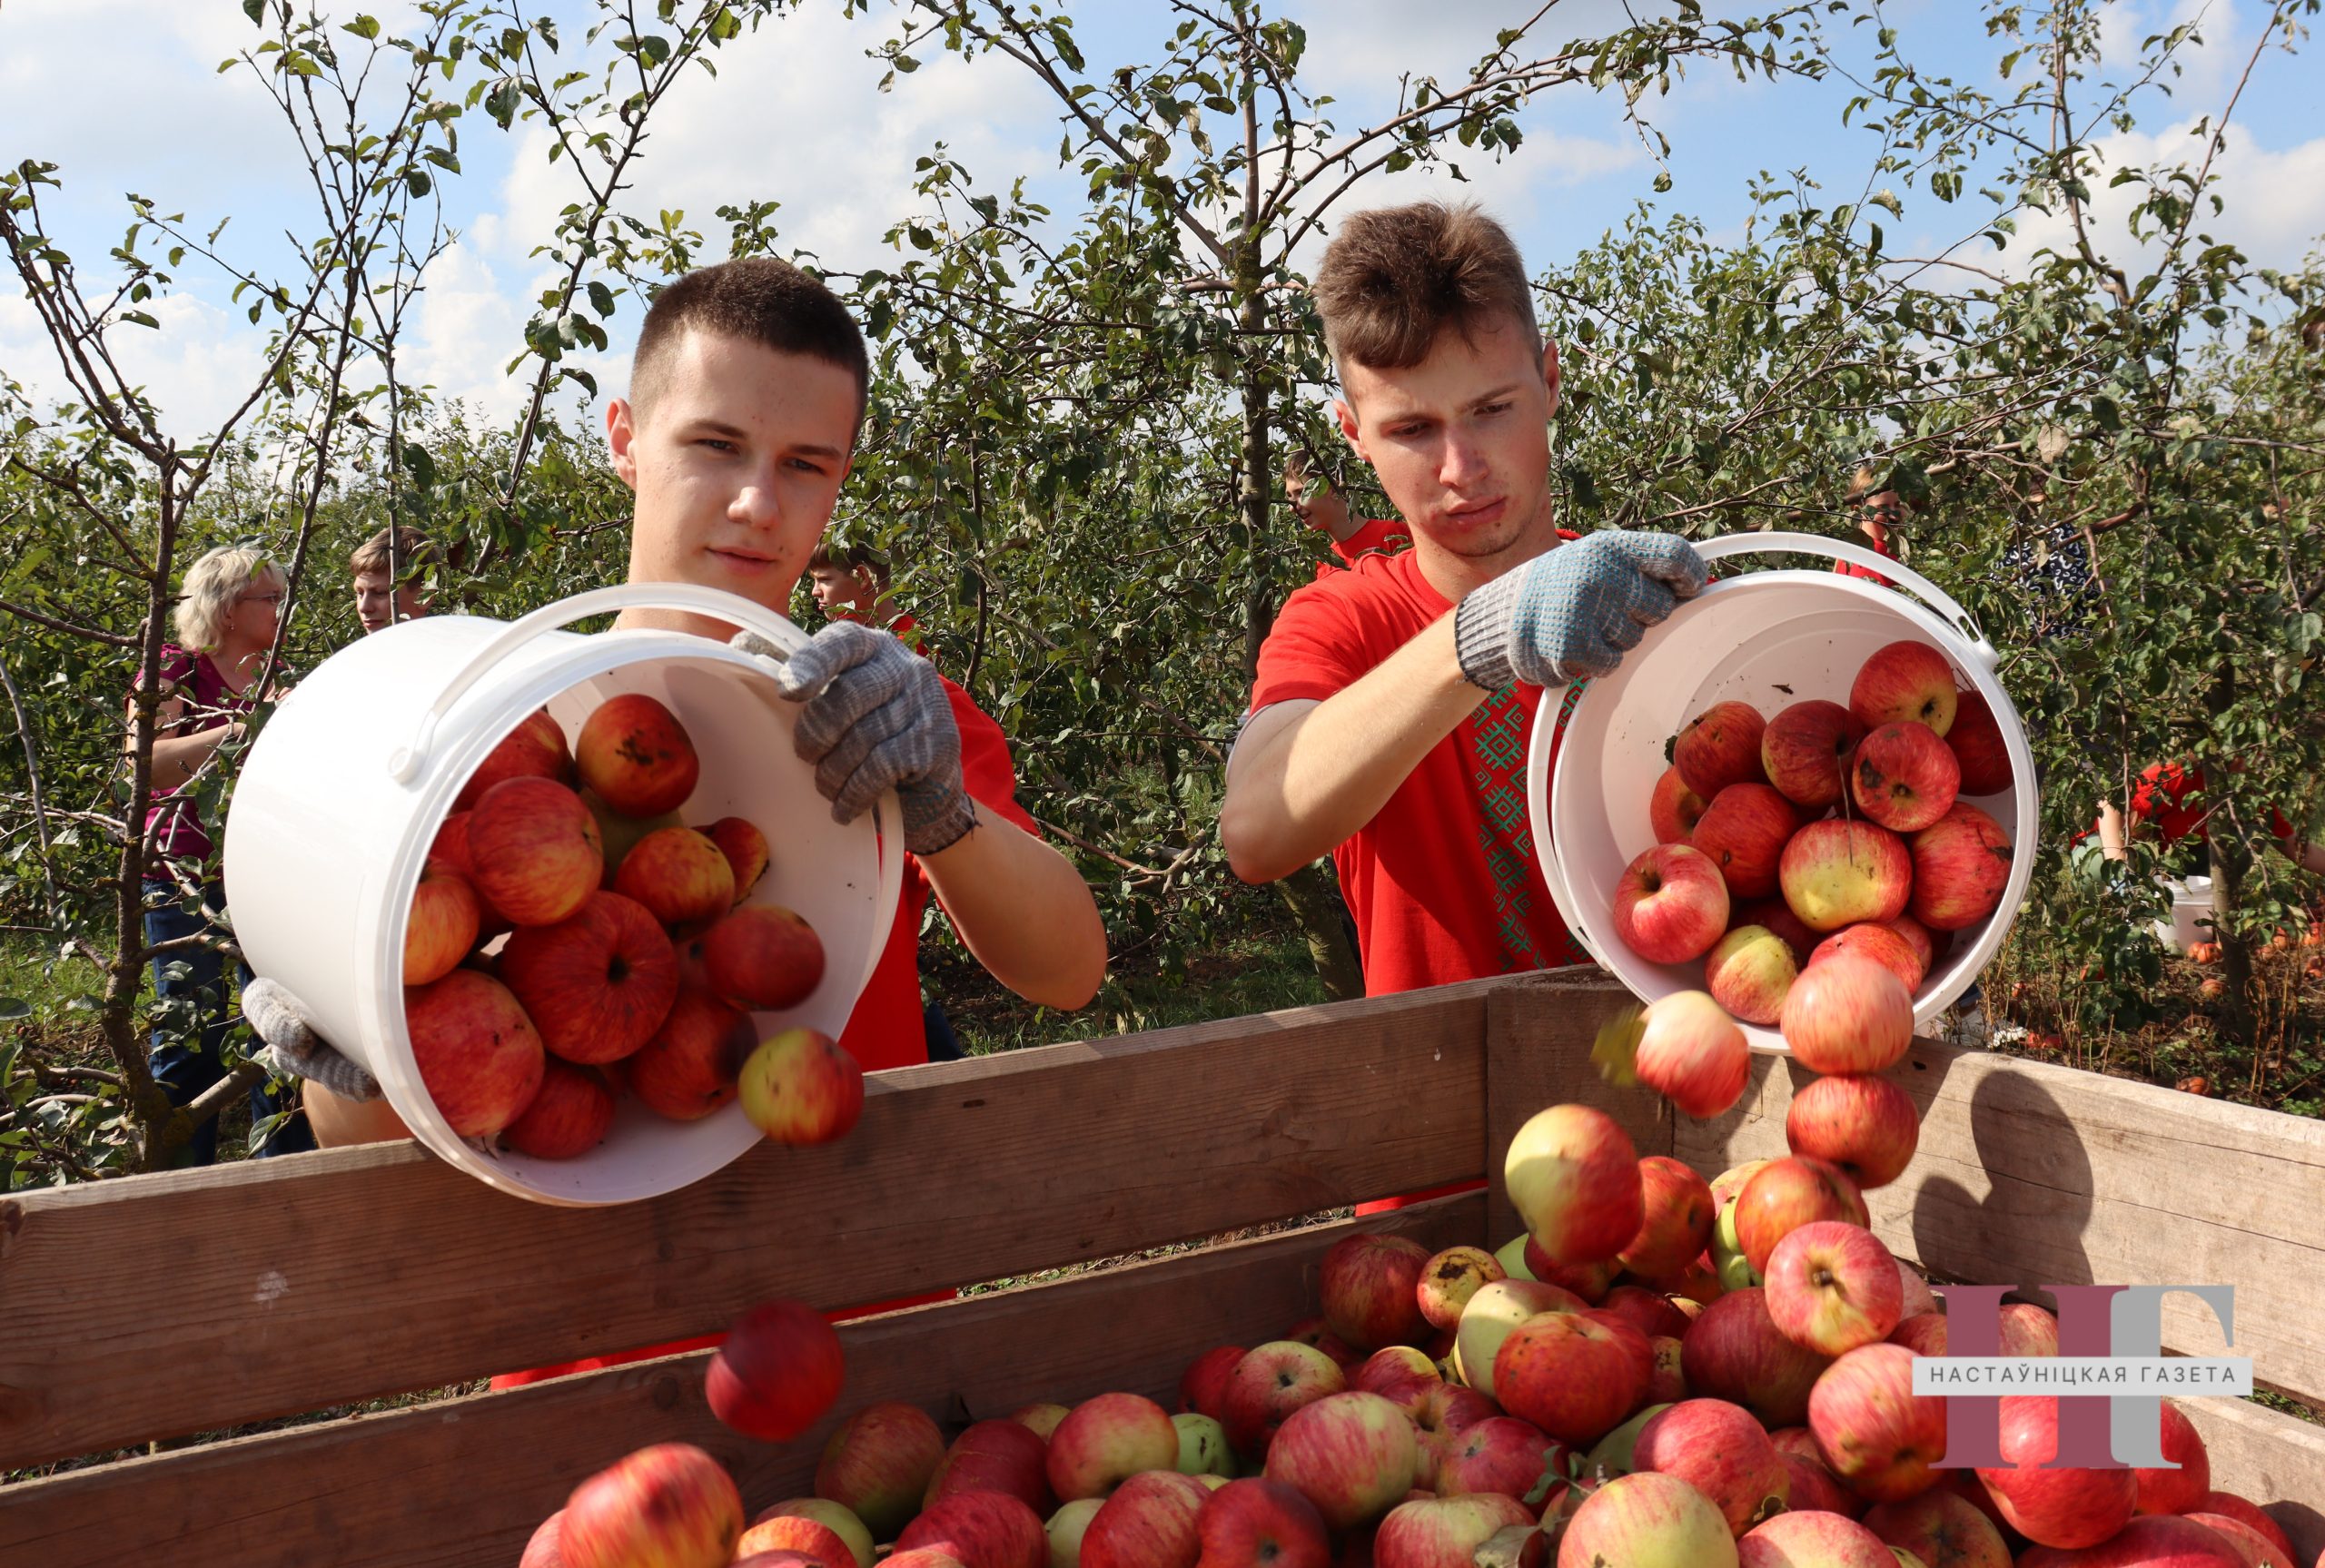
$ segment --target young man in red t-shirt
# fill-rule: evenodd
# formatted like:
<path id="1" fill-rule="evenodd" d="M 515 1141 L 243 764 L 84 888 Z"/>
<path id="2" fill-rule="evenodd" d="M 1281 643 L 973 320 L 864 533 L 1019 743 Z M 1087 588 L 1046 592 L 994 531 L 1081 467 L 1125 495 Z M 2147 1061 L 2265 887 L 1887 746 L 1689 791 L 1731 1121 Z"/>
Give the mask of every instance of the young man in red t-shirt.
<path id="1" fill-rule="evenodd" d="M 1269 882 L 1331 853 L 1356 921 L 1368 993 L 1377 995 L 1481 976 L 1584 962 L 1547 893 L 1529 826 L 1523 763 L 1543 689 L 1610 671 L 1641 635 L 1707 581 L 1702 560 L 1677 537 L 1607 530 L 1562 545 L 1549 500 L 1548 425 L 1557 405 L 1558 360 L 1537 329 L 1523 262 L 1503 230 L 1475 209 L 1424 204 L 1355 214 L 1326 250 L 1314 291 L 1344 394 L 1335 408 L 1352 449 L 1370 464 L 1414 537 L 1409 552 L 1366 556 L 1291 595 L 1261 651 L 1249 718 L 1231 760 L 1220 823 L 1231 865 L 1246 882 Z"/>
<path id="2" fill-rule="evenodd" d="M 1857 511 L 1858 528 L 1876 554 L 1892 560 L 1899 558 L 1888 541 L 1890 533 L 1905 517 L 1906 505 L 1895 489 L 1875 489 L 1876 478 L 1869 468 L 1860 467 L 1853 477 L 1848 492 L 1849 504 Z M 1895 587 L 1890 579 L 1877 571 L 1848 562 L 1835 562 L 1834 573 L 1868 579 L 1884 587 Z"/>
<path id="3" fill-rule="evenodd" d="M 1361 557 L 1370 554 L 1390 555 L 1411 547 L 1411 535 L 1402 523 L 1390 519 L 1355 520 L 1344 494 L 1330 475 L 1320 471 L 1309 454 L 1300 450 L 1287 461 L 1284 476 L 1288 500 L 1292 511 L 1308 528 L 1325 533 L 1343 566 L 1353 569 Z M 1328 562 L 1318 567 L 1318 577 L 1334 569 Z"/>
<path id="4" fill-rule="evenodd" d="M 827 539 L 819 542 L 808 559 L 807 579 L 817 607 L 828 617 L 885 629 L 925 658 L 929 656 L 925 645 L 916 636 L 917 619 L 896 606 L 892 597 L 888 562 L 879 553 L 861 547 L 836 545 Z"/>

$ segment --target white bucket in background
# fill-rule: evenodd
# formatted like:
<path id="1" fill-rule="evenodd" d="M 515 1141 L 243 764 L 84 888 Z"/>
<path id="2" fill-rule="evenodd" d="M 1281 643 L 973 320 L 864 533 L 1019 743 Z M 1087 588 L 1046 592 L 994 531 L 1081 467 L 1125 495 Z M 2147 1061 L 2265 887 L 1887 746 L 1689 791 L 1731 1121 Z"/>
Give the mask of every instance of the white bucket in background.
<path id="1" fill-rule="evenodd" d="M 1528 785 L 1532 833 L 1547 884 L 1566 923 L 1605 968 L 1643 1001 L 1706 987 L 1703 962 L 1656 965 L 1633 952 L 1614 934 L 1613 893 L 1628 863 L 1656 841 L 1649 817 L 1650 794 L 1667 764 L 1664 745 L 1692 718 L 1719 701 L 1744 700 L 1768 718 L 1792 702 L 1821 698 L 1845 705 L 1856 670 L 1883 645 L 1906 638 L 1935 646 L 1954 668 L 1958 685 L 1976 689 L 1989 702 L 2008 751 L 2014 787 L 1994 795 L 1962 798 L 1993 816 L 2018 851 L 1998 907 L 1986 920 L 1955 933 L 1948 953 L 1934 962 L 1914 998 L 1915 1029 L 1924 1030 L 1969 988 L 2000 947 L 2032 881 L 2040 804 L 2023 724 L 1995 673 L 1998 657 L 1964 610 L 1941 590 L 1899 563 L 1860 547 L 1816 536 L 1773 533 L 1725 536 L 1697 547 L 1707 563 L 1743 554 L 1815 554 L 1869 567 L 1895 582 L 1897 591 L 1830 570 L 1766 570 L 1722 578 L 1649 631 L 1613 675 L 1590 682 L 1574 704 L 1552 778 L 1548 762 L 1560 704 L 1553 693 L 1541 703 L 1529 754 Z M 1787 1050 L 1776 1028 L 1742 1024 L 1756 1050 Z"/>
<path id="2" fill-rule="evenodd" d="M 697 827 L 733 814 L 757 824 L 769 843 L 769 868 L 745 902 L 785 904 L 804 915 L 821 936 L 828 962 L 823 983 L 796 1009 L 753 1014 L 761 1035 L 796 1024 L 839 1036 L 890 932 L 901 885 L 903 848 L 877 826 L 899 821 L 893 795 L 851 825 L 837 825 L 791 742 L 796 714 L 753 658 L 724 644 L 676 631 L 620 630 L 585 636 L 563 629 L 576 620 L 635 607 L 684 611 L 756 631 L 787 654 L 806 638 L 787 618 L 731 595 L 689 585 L 631 585 L 578 595 L 510 623 L 469 616 L 424 616 L 356 640 L 306 676 L 278 706 L 252 746 L 235 789 L 223 838 L 223 875 L 234 932 L 253 971 L 282 984 L 307 1004 L 329 1042 L 372 1072 L 405 1125 L 439 1157 L 501 1189 L 534 1200 L 573 1206 L 627 1202 L 680 1188 L 720 1169 L 759 1139 L 737 1103 L 697 1122 L 670 1121 L 623 1094 L 609 1134 L 596 1150 L 572 1160 L 541 1160 L 454 1135 L 420 1083 L 406 1037 L 401 975 L 406 922 L 427 853 L 463 783 L 509 730 L 544 705 L 571 739 L 595 706 L 618 693 L 646 693 L 666 703 L 685 725 L 701 761 L 700 780 L 681 815 Z"/>
<path id="3" fill-rule="evenodd" d="M 2172 899 L 2172 920 L 2152 922 L 2158 939 L 2182 953 L 2196 943 L 2214 940 L 2211 924 L 2213 914 L 2212 884 L 2210 876 L 2191 875 L 2181 881 L 2166 877 L 2158 880 Z"/>

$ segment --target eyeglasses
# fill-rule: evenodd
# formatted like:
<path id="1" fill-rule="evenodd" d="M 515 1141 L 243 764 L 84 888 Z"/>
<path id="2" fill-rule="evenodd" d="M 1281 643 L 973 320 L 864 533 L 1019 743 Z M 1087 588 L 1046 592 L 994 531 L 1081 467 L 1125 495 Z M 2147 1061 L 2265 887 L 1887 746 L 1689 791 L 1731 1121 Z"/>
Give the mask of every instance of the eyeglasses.
<path id="1" fill-rule="evenodd" d="M 280 591 L 247 593 L 239 597 L 237 602 L 263 602 L 271 604 L 279 604 L 285 596 Z"/>

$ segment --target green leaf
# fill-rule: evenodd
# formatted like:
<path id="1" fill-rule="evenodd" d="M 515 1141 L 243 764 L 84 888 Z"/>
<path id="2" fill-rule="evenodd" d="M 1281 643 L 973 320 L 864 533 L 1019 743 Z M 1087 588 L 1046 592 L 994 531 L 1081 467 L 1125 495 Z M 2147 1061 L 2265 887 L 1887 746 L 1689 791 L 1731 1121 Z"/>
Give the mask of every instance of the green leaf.
<path id="1" fill-rule="evenodd" d="M 159 330 L 160 324 L 154 317 L 143 311 L 124 311 L 119 319 L 124 321 L 155 330 Z"/>
<path id="2" fill-rule="evenodd" d="M 597 310 L 601 317 L 609 317 L 615 312 L 616 300 L 612 291 L 604 282 L 593 280 L 588 285 L 588 291 L 592 306 Z"/>
<path id="3" fill-rule="evenodd" d="M 368 40 L 377 40 L 381 32 L 381 25 L 377 19 L 367 15 L 359 15 L 353 21 L 345 25 L 342 30 Z"/>
<path id="4" fill-rule="evenodd" d="M 432 181 L 425 172 L 418 169 L 411 169 L 406 172 L 404 179 L 411 194 L 415 198 L 426 196 L 432 188 Z"/>
<path id="5" fill-rule="evenodd" d="M 265 0 L 242 0 L 242 10 L 253 25 L 263 25 Z"/>
<path id="6" fill-rule="evenodd" d="M 29 1004 L 22 999 L 11 996 L 0 996 L 0 1021 L 12 1021 L 30 1017 L 33 1010 Z"/>

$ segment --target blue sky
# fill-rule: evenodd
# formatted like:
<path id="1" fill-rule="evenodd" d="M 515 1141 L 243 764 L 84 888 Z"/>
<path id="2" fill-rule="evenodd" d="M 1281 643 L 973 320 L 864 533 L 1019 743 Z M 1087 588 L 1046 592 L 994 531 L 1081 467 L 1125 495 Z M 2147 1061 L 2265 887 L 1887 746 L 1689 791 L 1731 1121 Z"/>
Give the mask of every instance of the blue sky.
<path id="1" fill-rule="evenodd" d="M 885 95 L 865 52 L 895 25 L 887 9 L 848 24 L 836 0 L 816 0 L 727 48 L 717 79 L 697 75 L 666 104 L 632 200 L 639 212 L 682 206 L 706 229 L 714 205 L 757 196 L 781 201 L 780 232 L 837 268 L 879 264 L 885 223 L 909 208 L 913 160 L 941 139 L 991 188 L 1026 173 L 1066 211 L 1078 180 L 1055 173 L 1056 112 L 1014 64 L 995 58 L 965 63 L 923 49 L 924 67 Z M 97 276 L 127 220 L 122 192 L 144 192 L 203 229 L 230 214 L 227 246 L 279 265 L 283 231 L 312 228 L 288 133 L 247 74 L 217 74 L 218 62 L 256 37 L 236 0 L 9 0 L 0 10 L 0 156 L 57 162 L 67 187 L 54 204 L 53 229 Z M 1468 186 L 1419 172 L 1368 182 L 1350 206 L 1433 194 L 1473 194 L 1506 220 L 1536 266 L 1564 261 L 1647 200 L 1732 238 L 1743 231 L 1748 182 L 1758 171 L 1806 170 L 1836 202 L 1857 194 L 1875 149 L 1869 136 L 1840 129 L 1846 83 L 1736 83 L 1725 71 L 1705 70 L 1652 105 L 1655 122 L 1673 142 L 1671 192 L 1653 195 L 1654 168 L 1609 95 L 1567 89 L 1529 111 L 1526 145 L 1502 165 L 1467 159 Z M 519 387 L 502 376 L 541 278 L 529 251 L 575 191 L 536 128 L 503 135 L 478 116 L 460 139 L 465 176 L 445 185 L 447 217 L 464 237 L 432 275 L 406 360 L 413 373 L 500 418 L 517 407 Z M 2294 264 L 2325 229 L 2325 114 L 2317 104 L 2318 59 L 2270 53 L 2253 73 L 2220 166 L 2231 212 L 2222 229 L 2264 261 Z M 1534 9 L 1513 0 L 1436 0 L 1423 10 L 1406 0 L 1281 0 L 1311 35 L 1304 76 L 1344 127 L 1370 122 L 1393 101 L 1400 71 L 1458 74 L 1489 44 L 1492 30 Z M 260 342 L 225 300 L 230 286 L 189 263 L 158 335 L 128 333 L 123 350 L 190 439 L 249 380 Z M 2147 100 L 2136 133 L 2110 139 L 2109 153 L 2129 162 L 2180 156 L 2187 123 L 2219 107 L 2242 68 L 2265 7 L 2256 0 L 2121 0 L 2105 10 L 2112 57 L 2127 61 L 2139 38 L 2179 20 L 2199 19 L 2206 36 L 2173 100 Z M 1967 0 L 1896 0 L 1885 15 L 1924 69 L 1992 83 L 1997 45 Z M 1161 0 L 1084 0 L 1078 32 L 1092 67 L 1151 59 L 1171 16 Z M 27 305 L 0 294 L 0 367 L 39 391 L 59 390 Z M 1893 254 L 1954 240 L 1984 206 L 1947 208 L 1904 191 L 1907 217 L 1890 235 Z M 1615 0 L 1564 0 L 1539 32 L 1558 41 L 1617 25 Z M 600 383 L 617 389 L 634 314 L 625 310 Z M 574 0 L 535 5 L 562 17 L 570 53 L 589 7 Z M 368 5 L 393 26 L 409 0 Z"/>

